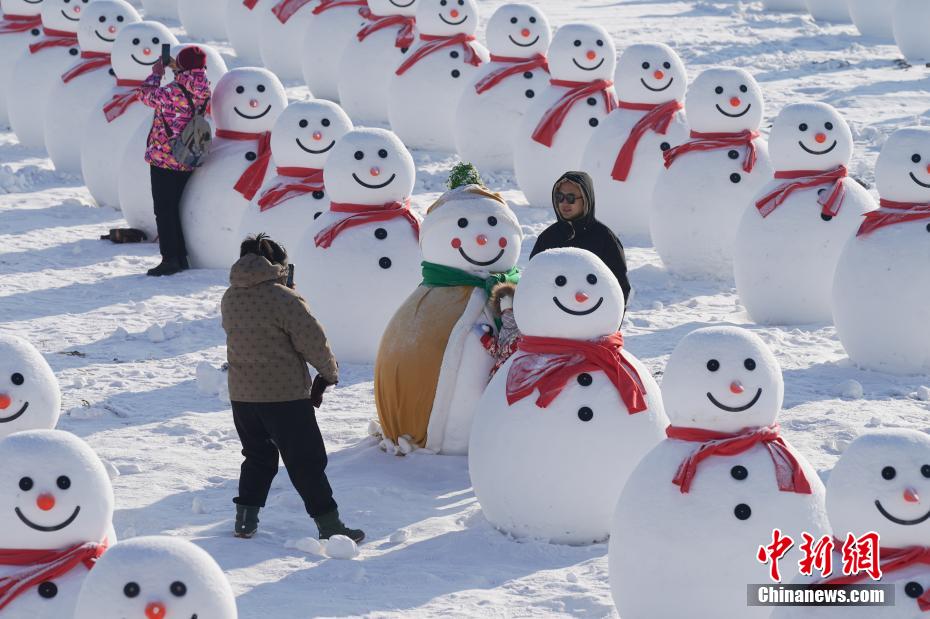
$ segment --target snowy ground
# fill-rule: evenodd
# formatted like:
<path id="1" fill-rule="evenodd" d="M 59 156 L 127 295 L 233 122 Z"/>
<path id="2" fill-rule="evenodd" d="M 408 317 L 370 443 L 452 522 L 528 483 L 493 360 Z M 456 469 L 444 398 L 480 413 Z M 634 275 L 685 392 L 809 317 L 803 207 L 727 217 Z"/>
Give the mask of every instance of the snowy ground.
<path id="1" fill-rule="evenodd" d="M 198 270 L 164 280 L 141 275 L 157 262 L 155 246 L 116 246 L 95 239 L 109 228 L 123 225 L 118 211 L 96 208 L 77 180 L 55 174 L 46 160 L 19 147 L 9 133 L 0 133 L 0 327 L 30 339 L 47 355 L 63 386 L 65 411 L 60 426 L 83 437 L 121 473 L 114 481 L 117 498 L 116 529 L 121 537 L 161 533 L 184 536 L 206 548 L 230 575 L 243 618 L 364 615 L 607 616 L 614 613 L 607 584 L 606 545 L 576 548 L 510 541 L 487 525 L 471 491 L 465 458 L 416 455 L 402 459 L 384 454 L 367 434 L 368 421 L 374 417 L 371 366 L 343 366 L 344 383 L 327 400 L 319 416 L 331 455 L 330 475 L 347 521 L 365 528 L 370 538 L 355 561 L 338 561 L 309 554 L 287 543 L 316 533 L 283 471 L 275 484 L 259 537 L 247 542 L 230 537 L 240 455 L 227 403 L 198 389 L 195 367 L 205 361 L 217 366 L 224 361 L 224 339 L 217 312 L 227 273 Z M 610 29 L 620 48 L 633 42 L 664 41 L 678 49 L 692 74 L 717 63 L 745 67 L 756 75 L 766 92 L 770 117 L 785 103 L 811 98 L 833 104 L 850 120 L 858 144 L 852 171 L 870 182 L 872 164 L 885 137 L 896 127 L 917 124 L 928 114 L 929 69 L 899 67 L 897 48 L 862 39 L 852 26 L 821 26 L 806 16 L 761 13 L 760 2 L 683 2 L 671 0 L 537 0 L 556 25 L 572 20 L 596 21 Z M 629 250 L 635 295 L 625 330 L 628 348 L 659 375 L 672 348 L 688 331 L 704 325 L 735 324 L 755 328 L 777 353 L 786 374 L 786 408 L 781 420 L 788 438 L 824 473 L 849 441 L 868 427 L 908 427 L 930 432 L 928 376 L 904 378 L 857 370 L 847 361 L 833 328 L 820 325 L 784 330 L 750 326 L 730 282 L 687 282 L 668 277 L 652 249 Z M 414 203 L 423 209 L 440 190 L 451 159 L 434 153 L 416 152 L 419 174 Z M 511 177 L 485 179 L 510 198 L 528 234 L 525 254 L 552 214 L 525 207 Z M 501 2 L 481 1 L 488 15 Z M 301 98 L 303 89 L 293 85 L 291 97 Z"/>

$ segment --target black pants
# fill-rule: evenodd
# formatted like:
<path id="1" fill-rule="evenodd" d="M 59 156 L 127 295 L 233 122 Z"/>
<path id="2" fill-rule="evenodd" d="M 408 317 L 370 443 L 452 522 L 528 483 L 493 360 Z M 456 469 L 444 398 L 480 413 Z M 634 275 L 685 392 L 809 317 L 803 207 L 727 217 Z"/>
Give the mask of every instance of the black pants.
<path id="1" fill-rule="evenodd" d="M 186 263 L 187 253 L 181 221 L 180 210 L 181 199 L 186 185 L 193 172 L 176 171 L 155 166 L 150 166 L 152 191 L 160 250 L 162 257 L 167 260 Z"/>
<path id="2" fill-rule="evenodd" d="M 232 402 L 234 420 L 243 448 L 242 453 L 245 459 L 241 467 L 239 495 L 233 502 L 243 505 L 264 507 L 273 480 L 278 471 L 279 452 L 294 487 L 304 501 L 308 514 L 315 518 L 338 509 L 325 471 L 328 461 L 322 436 L 309 400 L 277 403 L 254 403 Z"/>

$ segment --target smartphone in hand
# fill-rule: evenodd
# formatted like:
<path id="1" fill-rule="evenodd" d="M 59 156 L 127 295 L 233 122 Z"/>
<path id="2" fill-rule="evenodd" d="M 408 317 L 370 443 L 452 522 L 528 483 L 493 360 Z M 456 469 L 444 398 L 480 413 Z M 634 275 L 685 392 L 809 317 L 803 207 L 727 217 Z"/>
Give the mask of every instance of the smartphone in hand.
<path id="1" fill-rule="evenodd" d="M 287 287 L 293 289 L 294 287 L 294 280 L 295 264 L 288 264 L 288 270 L 287 281 L 286 283 Z"/>
<path id="2" fill-rule="evenodd" d="M 162 44 L 161 51 L 161 61 L 163 67 L 168 68 L 171 62 L 171 45 L 167 43 Z"/>

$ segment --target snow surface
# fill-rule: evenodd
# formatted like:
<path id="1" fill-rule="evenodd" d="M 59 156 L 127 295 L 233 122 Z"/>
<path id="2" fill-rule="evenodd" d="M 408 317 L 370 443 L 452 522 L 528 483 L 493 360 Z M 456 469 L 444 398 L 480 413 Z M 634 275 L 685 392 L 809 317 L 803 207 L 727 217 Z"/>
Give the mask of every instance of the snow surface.
<path id="1" fill-rule="evenodd" d="M 343 383 L 329 395 L 318 415 L 331 455 L 329 472 L 345 520 L 369 534 L 354 560 L 329 560 L 311 543 L 294 543 L 316 533 L 283 469 L 275 483 L 256 538 L 247 542 L 231 536 L 240 454 L 231 416 L 216 377 L 199 363 L 220 367 L 225 359 L 218 304 L 227 278 L 224 271 L 194 271 L 166 279 L 146 278 L 143 271 L 158 262 L 155 245 L 119 246 L 97 240 L 108 228 L 124 225 L 118 212 L 96 207 L 75 178 L 55 174 L 47 160 L 17 145 L 9 132 L 0 134 L 0 328 L 31 340 L 45 354 L 62 383 L 65 412 L 59 426 L 84 438 L 109 462 L 117 499 L 115 526 L 120 538 L 162 533 L 189 538 L 211 553 L 228 573 L 244 618 L 362 615 L 603 616 L 614 614 L 607 580 L 607 545 L 568 547 L 511 540 L 492 529 L 482 515 L 470 487 L 465 458 L 414 453 L 404 459 L 382 452 L 367 431 L 374 412 L 371 366 L 342 365 Z M 898 48 L 862 38 L 852 25 L 818 25 L 809 16 L 761 12 L 761 2 L 684 2 L 672 0 L 539 0 L 555 26 L 573 20 L 590 20 L 608 27 L 621 49 L 629 43 L 659 41 L 672 45 L 684 59 L 691 77 L 715 63 L 745 67 L 757 77 L 767 97 L 766 129 L 781 106 L 804 99 L 822 100 L 838 108 L 851 123 L 857 147 L 851 171 L 871 183 L 874 160 L 885 137 L 897 127 L 918 124 L 928 116 L 928 69 L 902 67 Z M 832 327 L 816 325 L 786 330 L 754 327 L 740 306 L 732 282 L 681 281 L 668 276 L 652 249 L 629 249 L 635 295 L 624 327 L 628 348 L 659 377 L 669 352 L 686 333 L 705 325 L 736 324 L 752 328 L 773 348 L 785 370 L 786 409 L 781 419 L 787 438 L 823 473 L 855 436 L 877 427 L 905 427 L 930 432 L 930 376 L 898 377 L 856 369 L 849 363 Z M 422 211 L 440 191 L 453 157 L 415 150 L 419 170 L 414 203 Z M 527 232 L 523 264 L 537 234 L 552 217 L 548 210 L 527 208 L 510 174 L 485 178 L 511 201 Z M 231 68 L 240 65 L 228 47 L 219 47 Z M 289 96 L 302 99 L 307 89 L 290 83 Z M 480 2 L 485 18 L 502 2 Z"/>

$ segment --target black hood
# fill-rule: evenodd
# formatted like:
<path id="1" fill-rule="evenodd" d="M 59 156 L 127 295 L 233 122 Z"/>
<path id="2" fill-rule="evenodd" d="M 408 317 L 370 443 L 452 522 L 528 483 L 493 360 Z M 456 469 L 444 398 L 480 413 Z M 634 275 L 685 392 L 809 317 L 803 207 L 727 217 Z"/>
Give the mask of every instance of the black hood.
<path id="1" fill-rule="evenodd" d="M 570 171 L 563 174 L 554 184 L 552 190 L 552 203 L 557 221 L 569 229 L 569 239 L 578 231 L 586 230 L 591 222 L 595 220 L 595 203 L 594 184 L 590 175 L 582 171 Z M 570 221 L 564 219 L 559 212 L 556 196 L 558 186 L 565 180 L 572 182 L 580 187 L 585 201 L 585 213 L 578 218 Z"/>

